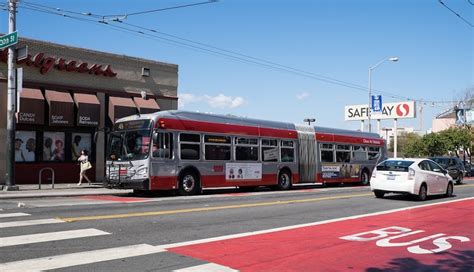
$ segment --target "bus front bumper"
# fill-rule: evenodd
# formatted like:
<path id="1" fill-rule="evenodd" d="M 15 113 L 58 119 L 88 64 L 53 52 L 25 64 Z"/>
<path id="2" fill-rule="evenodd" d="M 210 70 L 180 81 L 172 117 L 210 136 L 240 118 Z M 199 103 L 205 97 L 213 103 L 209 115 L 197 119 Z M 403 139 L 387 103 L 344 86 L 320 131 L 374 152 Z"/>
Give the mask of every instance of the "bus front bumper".
<path id="1" fill-rule="evenodd" d="M 131 180 L 112 180 L 106 179 L 103 184 L 105 188 L 114 189 L 125 189 L 144 190 L 149 190 L 149 179 Z"/>

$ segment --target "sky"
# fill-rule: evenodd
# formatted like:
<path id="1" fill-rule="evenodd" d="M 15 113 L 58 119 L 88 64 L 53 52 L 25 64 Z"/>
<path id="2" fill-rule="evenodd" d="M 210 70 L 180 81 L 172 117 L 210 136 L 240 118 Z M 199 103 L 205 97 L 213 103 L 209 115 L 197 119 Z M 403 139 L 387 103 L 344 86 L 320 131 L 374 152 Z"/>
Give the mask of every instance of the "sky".
<path id="1" fill-rule="evenodd" d="M 426 130 L 431 128 L 431 120 L 438 114 L 453 106 L 453 102 L 462 99 L 468 89 L 474 88 L 474 26 L 474 0 L 442 0 L 445 5 L 460 15 L 462 20 L 436 0 L 226 0 L 150 13 L 134 14 L 138 12 L 201 3 L 207 0 L 163 0 L 159 1 L 79 0 L 60 1 L 52 0 L 20 0 L 16 24 L 19 36 L 78 47 L 160 61 L 179 65 L 178 93 L 180 109 L 184 110 L 234 115 L 253 118 L 300 123 L 306 118 L 315 118 L 318 126 L 354 129 L 360 129 L 360 121 L 344 121 L 344 106 L 368 103 L 368 69 L 380 61 L 392 57 L 399 57 L 399 62 L 385 62 L 372 71 L 372 94 L 382 94 L 383 103 L 416 100 L 418 110 L 423 107 L 421 118 L 399 120 L 398 126 Z M 2 10 L 0 14 L 0 32 L 8 33 L 7 12 Z M 110 24 L 97 23 L 100 18 L 93 15 L 120 15 L 105 18 Z M 393 127 L 393 120 L 382 121 L 382 127 Z M 139 26 L 145 34 L 137 33 L 132 25 Z M 112 26 L 114 18 L 123 21 Z M 66 17 L 50 13 L 65 13 Z M 78 13 L 92 13 L 85 16 Z"/>

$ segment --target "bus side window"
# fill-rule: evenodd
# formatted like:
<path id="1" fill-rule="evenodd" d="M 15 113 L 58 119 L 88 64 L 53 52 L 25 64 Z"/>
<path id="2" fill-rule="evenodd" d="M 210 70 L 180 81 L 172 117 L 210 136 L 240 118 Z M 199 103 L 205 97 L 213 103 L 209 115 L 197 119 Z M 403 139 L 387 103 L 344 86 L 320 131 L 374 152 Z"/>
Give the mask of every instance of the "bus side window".
<path id="1" fill-rule="evenodd" d="M 173 155 L 173 137 L 172 133 L 167 133 L 159 132 L 157 135 L 156 139 L 157 140 L 153 142 L 153 150 L 152 154 L 154 158 L 168 159 L 172 159 Z"/>
<path id="2" fill-rule="evenodd" d="M 321 162 L 334 162 L 334 145 L 332 144 L 325 144 L 321 143 L 320 145 L 321 155 Z"/>
<path id="3" fill-rule="evenodd" d="M 286 141 L 282 140 L 281 143 L 281 161 L 284 162 L 293 162 L 294 160 L 294 142 L 292 141 Z"/>
<path id="4" fill-rule="evenodd" d="M 200 145 L 201 139 L 201 138 L 199 134 L 180 133 L 179 137 L 180 147 L 180 158 L 183 160 L 200 160 L 200 156 L 201 152 L 200 150 L 201 144 Z"/>
<path id="5" fill-rule="evenodd" d="M 349 145 L 336 145 L 336 162 L 350 162 L 351 158 L 351 146 Z"/>
<path id="6" fill-rule="evenodd" d="M 368 154 L 369 161 L 370 160 L 377 160 L 380 156 L 380 148 L 378 147 L 369 147 Z"/>

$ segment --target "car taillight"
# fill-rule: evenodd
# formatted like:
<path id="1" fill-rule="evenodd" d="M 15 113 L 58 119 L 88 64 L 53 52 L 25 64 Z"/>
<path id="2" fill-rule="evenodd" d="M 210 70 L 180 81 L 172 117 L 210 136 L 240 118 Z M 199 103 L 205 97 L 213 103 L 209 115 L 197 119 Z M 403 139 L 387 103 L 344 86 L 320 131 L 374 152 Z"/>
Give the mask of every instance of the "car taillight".
<path id="1" fill-rule="evenodd" d="M 409 180 L 413 180 L 415 177 L 415 170 L 411 168 L 409 168 L 408 174 L 408 178 Z"/>
<path id="2" fill-rule="evenodd" d="M 374 169 L 372 173 L 372 177 L 371 175 L 372 178 L 376 178 L 376 170 Z"/>

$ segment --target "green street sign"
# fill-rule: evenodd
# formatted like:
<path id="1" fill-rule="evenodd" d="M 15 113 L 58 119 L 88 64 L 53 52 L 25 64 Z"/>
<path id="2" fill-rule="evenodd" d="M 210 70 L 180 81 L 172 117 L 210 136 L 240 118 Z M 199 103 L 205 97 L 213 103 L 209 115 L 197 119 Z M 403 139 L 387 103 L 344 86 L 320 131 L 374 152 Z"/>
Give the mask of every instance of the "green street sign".
<path id="1" fill-rule="evenodd" d="M 15 32 L 5 35 L 1 37 L 0 38 L 0 49 L 2 49 L 13 45 L 17 43 L 18 41 L 18 36 L 16 30 Z"/>

